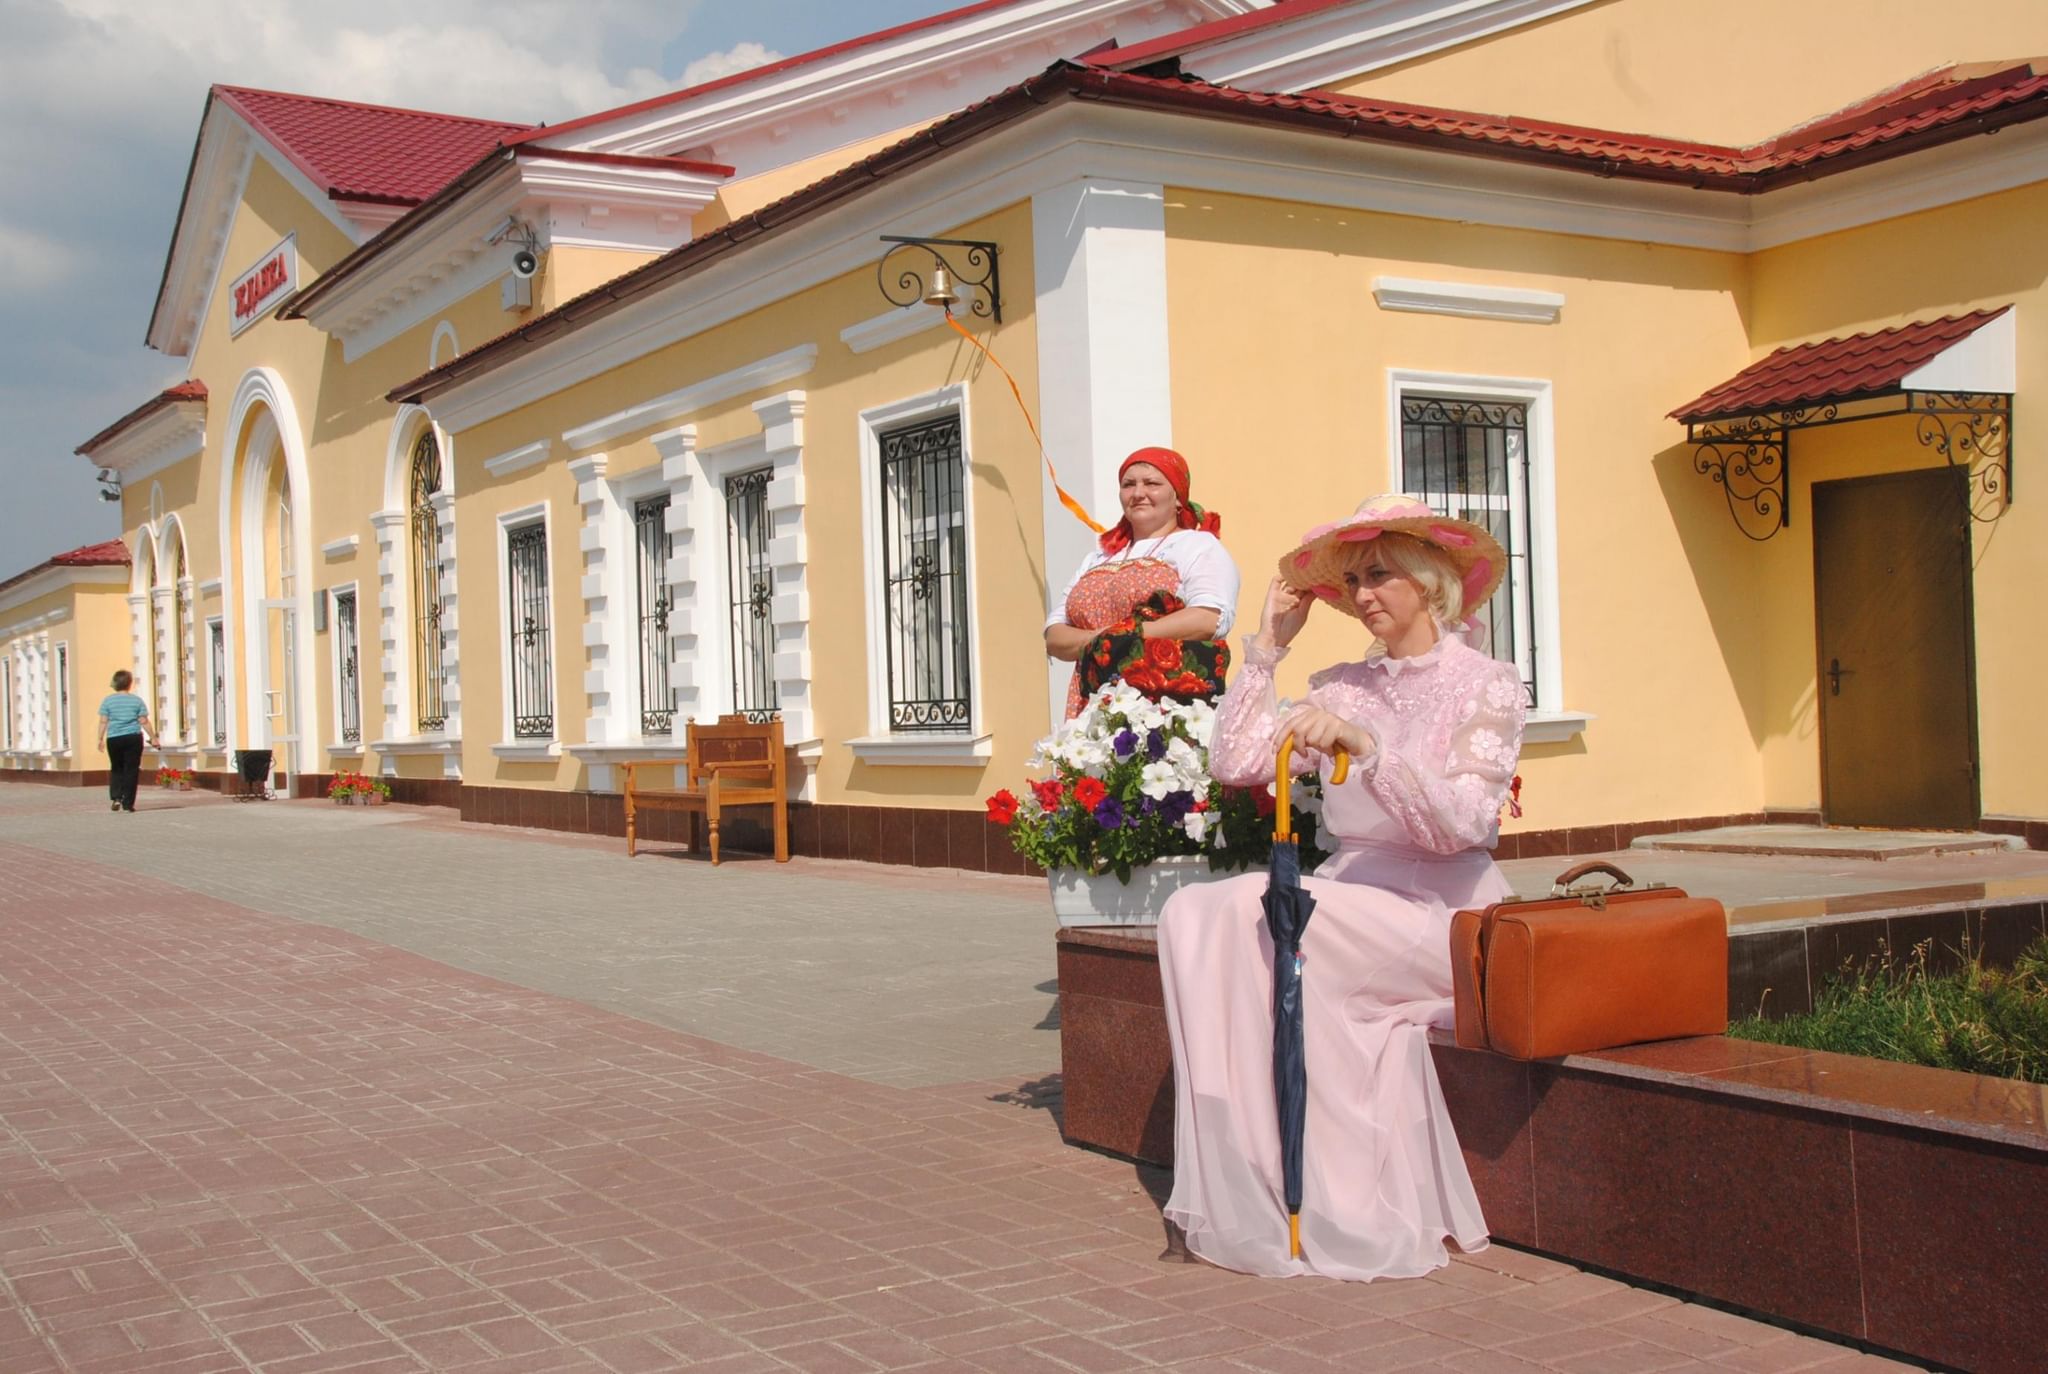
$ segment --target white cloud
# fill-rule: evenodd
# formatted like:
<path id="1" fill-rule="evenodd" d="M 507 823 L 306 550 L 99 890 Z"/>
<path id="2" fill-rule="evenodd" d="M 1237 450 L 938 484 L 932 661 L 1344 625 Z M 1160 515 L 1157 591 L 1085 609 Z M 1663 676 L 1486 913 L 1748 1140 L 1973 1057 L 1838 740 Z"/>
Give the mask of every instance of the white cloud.
<path id="1" fill-rule="evenodd" d="M 759 42 L 743 41 L 724 52 L 708 54 L 689 63 L 682 72 L 679 87 L 694 87 L 783 59 L 784 54 L 772 50 Z"/>
<path id="2" fill-rule="evenodd" d="M 51 290 L 63 285 L 75 272 L 83 259 L 75 248 L 51 236 L 0 222 L 0 259 L 10 283 L 16 288 L 31 293 Z"/>

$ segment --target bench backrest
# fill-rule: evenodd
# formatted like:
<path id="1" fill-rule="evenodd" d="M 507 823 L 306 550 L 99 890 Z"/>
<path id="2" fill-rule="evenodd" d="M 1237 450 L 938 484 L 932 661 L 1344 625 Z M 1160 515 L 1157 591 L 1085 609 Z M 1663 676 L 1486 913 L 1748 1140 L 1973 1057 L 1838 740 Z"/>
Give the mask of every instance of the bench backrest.
<path id="1" fill-rule="evenodd" d="M 721 716 L 715 724 L 686 723 L 687 765 L 691 785 L 703 785 L 717 771 L 739 772 L 745 778 L 765 771 L 777 792 L 786 791 L 786 760 L 782 722 L 779 718 L 757 723 L 737 714 Z"/>

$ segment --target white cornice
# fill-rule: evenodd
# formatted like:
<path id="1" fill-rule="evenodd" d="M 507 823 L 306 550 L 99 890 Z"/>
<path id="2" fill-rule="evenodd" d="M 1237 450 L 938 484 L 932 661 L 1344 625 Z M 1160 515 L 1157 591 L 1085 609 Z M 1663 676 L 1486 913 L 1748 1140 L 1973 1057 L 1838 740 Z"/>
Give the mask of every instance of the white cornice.
<path id="1" fill-rule="evenodd" d="M 143 480 L 204 451 L 207 402 L 203 400 L 183 400 L 166 403 L 84 457 L 96 467 L 114 469 L 126 483 Z"/>
<path id="2" fill-rule="evenodd" d="M 545 462 L 552 446 L 552 439 L 540 440 L 484 460 L 483 466 L 491 476 L 500 478 Z"/>
<path id="3" fill-rule="evenodd" d="M 1376 303 L 1384 310 L 1547 324 L 1557 322 L 1566 298 L 1560 293 L 1504 286 L 1388 277 L 1375 277 L 1372 288 Z"/>
<path id="4" fill-rule="evenodd" d="M 592 449 L 623 435 L 652 428 L 686 416 L 717 403 L 806 375 L 815 364 L 818 352 L 816 345 L 805 344 L 701 381 L 570 430 L 562 435 L 568 448 L 577 452 Z"/>
<path id="5" fill-rule="evenodd" d="M 946 314 L 936 307 L 918 304 L 907 307 L 899 307 L 841 330 L 838 336 L 854 354 L 862 354 L 941 325 Z"/>
<path id="6" fill-rule="evenodd" d="M 1182 68 L 1205 79 L 1260 91 L 1298 91 L 1336 82 L 1582 7 L 1591 0 L 1362 0 L 1327 9 L 1292 22 L 1273 25 L 1182 53 Z"/>
<path id="7" fill-rule="evenodd" d="M 359 546 L 359 535 L 352 534 L 321 545 L 321 552 L 326 561 L 339 561 L 355 554 Z"/>
<path id="8" fill-rule="evenodd" d="M 27 602 L 71 586 L 111 585 L 126 588 L 131 580 L 131 569 L 126 565 L 90 565 L 78 566 L 61 565 L 41 570 L 13 586 L 0 591 L 0 612 L 4 612 Z"/>
<path id="9" fill-rule="evenodd" d="M 433 396 L 436 419 L 451 431 L 462 431 L 674 343 L 848 273 L 872 269 L 879 234 L 942 234 L 1081 177 L 1158 182 L 1172 187 L 1423 218 L 1736 253 L 1839 230 L 2048 178 L 2048 120 L 2006 129 L 1997 138 L 1935 148 L 1802 187 L 1748 197 L 1385 144 L 1309 137 L 1277 129 L 1072 102 L 1020 121 L 956 154 L 892 178 L 881 194 L 858 197 L 758 245 L 736 251 L 586 327 L 563 335 Z M 1002 251 L 1028 253 L 1029 238 Z"/>
<path id="10" fill-rule="evenodd" d="M 572 130 L 564 138 L 580 149 L 649 155 L 703 155 L 737 165 L 742 176 L 912 126 L 970 104 L 1064 57 L 1074 57 L 1112 37 L 1129 46 L 1201 23 L 1266 9 L 1272 0 L 1018 0 L 1008 4 L 728 86 L 695 97 Z M 758 134 L 766 155 L 755 159 L 723 146 Z"/>

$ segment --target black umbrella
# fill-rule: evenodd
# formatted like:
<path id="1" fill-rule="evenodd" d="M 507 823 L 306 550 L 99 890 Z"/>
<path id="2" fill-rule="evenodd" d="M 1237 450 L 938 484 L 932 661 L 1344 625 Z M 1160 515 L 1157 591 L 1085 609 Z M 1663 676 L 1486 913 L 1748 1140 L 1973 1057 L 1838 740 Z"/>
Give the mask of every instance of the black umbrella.
<path id="1" fill-rule="evenodd" d="M 1301 1258 L 1299 1222 L 1303 1185 L 1303 1149 L 1307 1087 L 1303 1029 L 1301 941 L 1316 901 L 1301 885 L 1299 845 L 1291 824 L 1289 759 L 1295 739 L 1291 733 L 1282 740 L 1277 751 L 1275 829 L 1269 868 L 1269 884 L 1263 899 L 1266 923 L 1274 943 L 1273 998 L 1274 1025 L 1273 1066 L 1285 1199 L 1289 1216 L 1290 1258 Z M 1340 785 L 1348 774 L 1348 754 L 1336 752 L 1331 781 Z"/>

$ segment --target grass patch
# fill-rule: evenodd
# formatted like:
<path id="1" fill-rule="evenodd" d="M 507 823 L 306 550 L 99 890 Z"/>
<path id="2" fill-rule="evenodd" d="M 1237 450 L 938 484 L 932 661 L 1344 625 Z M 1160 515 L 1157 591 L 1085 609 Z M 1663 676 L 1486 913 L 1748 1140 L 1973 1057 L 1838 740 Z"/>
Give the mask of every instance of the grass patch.
<path id="1" fill-rule="evenodd" d="M 1880 964 L 1860 974 L 1846 971 L 1826 983 L 1811 1013 L 1777 1020 L 1749 1017 L 1729 1026 L 1730 1037 L 1817 1050 L 1851 1054 L 2048 1084 L 2048 937 L 2030 944 L 2009 971 L 1984 969 L 1973 962 L 1955 973 L 1929 974 L 1926 943 L 1917 946 L 1903 962 L 1888 953 Z"/>

